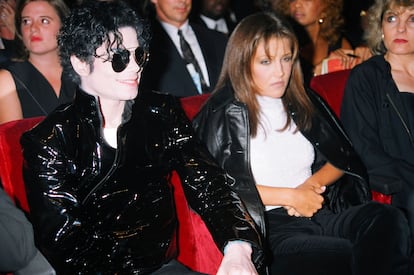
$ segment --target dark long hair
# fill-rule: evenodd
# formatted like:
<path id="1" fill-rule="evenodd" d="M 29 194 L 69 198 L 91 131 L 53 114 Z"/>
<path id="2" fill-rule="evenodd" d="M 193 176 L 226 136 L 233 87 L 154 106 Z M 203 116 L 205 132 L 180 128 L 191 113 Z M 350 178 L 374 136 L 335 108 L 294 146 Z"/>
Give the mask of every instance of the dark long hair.
<path id="1" fill-rule="evenodd" d="M 251 69 L 251 64 L 258 46 L 262 41 L 267 45 L 272 38 L 283 39 L 287 39 L 290 43 L 293 56 L 293 65 L 290 80 L 282 100 L 285 109 L 300 110 L 297 114 L 297 118 L 296 122 L 298 129 L 309 129 L 311 125 L 311 119 L 313 111 L 313 106 L 303 86 L 303 78 L 298 57 L 298 42 L 294 32 L 287 21 L 282 17 L 269 12 L 261 12 L 249 16 L 243 19 L 238 25 L 230 37 L 227 46 L 221 73 L 215 90 L 217 91 L 230 83 L 235 92 L 235 97 L 246 105 L 248 109 L 250 126 L 252 136 L 256 135 L 259 123 L 259 106 L 255 94 L 257 89 L 254 84 Z M 290 126 L 293 121 L 289 115 L 285 126 L 282 130 Z"/>

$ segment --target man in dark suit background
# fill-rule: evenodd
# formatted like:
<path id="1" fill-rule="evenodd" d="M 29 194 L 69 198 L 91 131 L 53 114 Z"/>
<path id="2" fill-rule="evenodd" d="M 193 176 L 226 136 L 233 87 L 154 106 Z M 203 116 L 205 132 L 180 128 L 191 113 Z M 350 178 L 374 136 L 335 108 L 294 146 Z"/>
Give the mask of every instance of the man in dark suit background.
<path id="1" fill-rule="evenodd" d="M 192 15 L 190 15 L 190 20 L 205 26 L 205 27 L 230 35 L 236 25 L 238 21 L 235 14 L 231 8 L 231 0 L 196 0 L 193 2 Z"/>
<path id="2" fill-rule="evenodd" d="M 194 23 L 189 23 L 188 19 L 192 5 L 192 0 L 150 0 L 151 7 L 155 9 L 155 17 L 152 23 L 152 28 L 153 36 L 150 47 L 150 60 L 142 75 L 140 87 L 144 89 L 151 89 L 169 93 L 181 97 L 190 96 L 204 93 L 208 93 L 212 91 L 217 81 L 220 72 L 225 49 L 227 42 L 227 36 Z M 179 29 L 181 32 L 186 44 L 190 46 L 192 53 L 196 60 L 196 64 L 185 59 L 185 52 L 190 50 L 183 50 L 180 40 Z"/>

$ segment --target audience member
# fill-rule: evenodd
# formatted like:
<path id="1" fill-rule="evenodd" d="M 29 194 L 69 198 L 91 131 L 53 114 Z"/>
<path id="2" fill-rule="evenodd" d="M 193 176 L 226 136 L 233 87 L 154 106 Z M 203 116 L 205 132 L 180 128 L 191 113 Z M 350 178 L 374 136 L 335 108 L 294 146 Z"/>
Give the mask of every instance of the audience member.
<path id="1" fill-rule="evenodd" d="M 281 1 L 282 0 L 264 0 L 265 5 L 266 5 L 272 9 L 274 11 L 278 11 L 280 9 Z"/>
<path id="2" fill-rule="evenodd" d="M 26 218 L 23 212 L 16 208 L 16 207 L 8 196 L 0 186 L 0 237 L 1 241 L 0 252 L 0 272 L 6 272 L 15 271 L 22 268 L 29 263 L 36 253 L 36 248 L 34 244 L 32 225 L 30 223 Z"/>
<path id="3" fill-rule="evenodd" d="M 39 275 L 52 275 L 54 271 L 35 246 L 33 234 L 33 229 L 31 224 L 27 219 L 23 212 L 16 207 L 8 196 L 0 186 L 0 240 L 1 244 L 0 249 L 0 272 L 12 272 L 17 275 L 30 275 L 34 274 Z"/>
<path id="4" fill-rule="evenodd" d="M 360 46 L 366 46 L 366 42 L 364 38 L 364 33 L 367 26 L 367 13 L 369 8 L 374 2 L 374 0 L 367 0 L 363 1 L 357 0 L 348 0 L 344 2 L 344 7 L 343 12 L 345 21 L 344 32 L 345 30 L 345 35 L 351 44 L 354 48 Z"/>
<path id="5" fill-rule="evenodd" d="M 192 12 L 193 21 L 202 25 L 210 29 L 218 31 L 223 33 L 229 35 L 237 24 L 237 20 L 234 13 L 231 11 L 230 0 L 196 0 L 193 7 Z"/>
<path id="6" fill-rule="evenodd" d="M 300 53 L 304 76 L 307 83 L 315 75 L 323 74 L 337 70 L 351 68 L 366 59 L 369 52 L 366 48 L 359 48 L 354 51 L 350 43 L 344 36 L 342 30 L 344 26 L 344 19 L 342 15 L 343 0 L 281 0 L 278 11 L 291 17 L 299 27 L 304 28 L 305 32 L 299 32 L 299 35 L 306 35 L 306 38 L 300 38 L 301 44 Z"/>
<path id="7" fill-rule="evenodd" d="M 10 59 L 16 55 L 15 51 L 16 47 L 15 34 L 15 22 L 14 24 L 15 16 L 15 12 L 16 0 L 1 0 L 0 3 L 0 68 L 6 66 L 10 61 Z"/>
<path id="8" fill-rule="evenodd" d="M 392 206 L 371 202 L 365 168 L 349 142 L 335 117 L 319 97 L 304 88 L 298 56 L 298 43 L 295 35 L 286 22 L 270 13 L 259 13 L 243 19 L 230 36 L 226 51 L 222 70 L 217 87 L 194 120 L 194 125 L 198 137 L 207 144 L 208 149 L 233 180 L 232 187 L 241 197 L 253 218 L 263 231 L 273 255 L 271 274 L 407 274 L 411 245 L 407 221 L 401 212 Z"/>
<path id="9" fill-rule="evenodd" d="M 166 92 L 178 96 L 190 96 L 210 92 L 216 83 L 221 68 L 227 37 L 223 34 L 189 22 L 188 18 L 192 5 L 192 0 L 151 0 L 150 8 L 155 8 L 156 15 L 152 25 L 153 36 L 150 48 L 151 59 L 142 76 L 141 87 Z"/>
<path id="10" fill-rule="evenodd" d="M 346 85 L 341 111 L 341 119 L 357 151 L 360 155 L 367 168 L 371 184 L 392 193 L 392 205 L 401 208 L 407 214 L 412 234 L 414 238 L 414 140 L 413 134 L 414 126 L 414 83 L 413 79 L 414 65 L 414 5 L 413 1 L 377 0 L 368 12 L 369 20 L 367 32 L 367 43 L 375 55 L 368 60 L 352 70 Z"/>
<path id="11" fill-rule="evenodd" d="M 56 108 L 60 104 L 68 102 L 72 100 L 74 91 L 74 86 L 62 72 L 62 68 L 60 64 L 57 46 L 56 36 L 61 25 L 62 19 L 67 15 L 69 11 L 63 0 L 27 0 L 19 2 L 16 12 L 16 28 L 21 36 L 27 52 L 26 60 L 11 63 L 6 69 L 0 70 L 0 123 L 23 118 L 46 115 Z"/>
<path id="12" fill-rule="evenodd" d="M 21 140 L 25 162 L 24 175 L 35 233 L 36 242 L 59 274 L 169 274 L 195 274 L 177 262 L 177 218 L 170 180 L 172 171 L 177 171 L 181 178 L 186 197 L 192 209 L 200 214 L 211 231 L 214 239 L 225 255 L 217 274 L 257 274 L 251 258 L 259 269 L 263 261 L 260 235 L 238 197 L 228 186 L 226 175 L 214 162 L 205 147 L 193 138 L 193 130 L 177 98 L 144 90 L 137 95 L 141 72 L 148 58 L 148 31 L 142 21 L 127 4 L 121 1 L 88 1 L 72 11 L 62 27 L 58 40 L 63 67 L 79 85 L 72 103 L 53 112 L 35 128 L 23 135 Z"/>

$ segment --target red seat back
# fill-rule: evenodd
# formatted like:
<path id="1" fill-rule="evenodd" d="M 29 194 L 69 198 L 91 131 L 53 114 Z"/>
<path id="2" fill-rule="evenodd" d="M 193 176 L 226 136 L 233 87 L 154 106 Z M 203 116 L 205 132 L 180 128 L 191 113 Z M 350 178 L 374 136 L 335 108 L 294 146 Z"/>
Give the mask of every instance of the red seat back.
<path id="1" fill-rule="evenodd" d="M 346 82 L 349 76 L 350 70 L 341 70 L 322 75 L 319 75 L 312 78 L 310 84 L 310 88 L 313 90 L 323 98 L 339 118 L 341 105 L 345 87 Z"/>
<path id="2" fill-rule="evenodd" d="M 5 191 L 14 201 L 19 207 L 25 211 L 29 211 L 25 190 L 22 172 L 22 167 L 23 161 L 20 142 L 20 137 L 22 133 L 30 129 L 43 119 L 43 117 L 36 117 L 34 118 L 30 118 L 8 122 L 0 125 L 0 176 L 1 182 Z"/>

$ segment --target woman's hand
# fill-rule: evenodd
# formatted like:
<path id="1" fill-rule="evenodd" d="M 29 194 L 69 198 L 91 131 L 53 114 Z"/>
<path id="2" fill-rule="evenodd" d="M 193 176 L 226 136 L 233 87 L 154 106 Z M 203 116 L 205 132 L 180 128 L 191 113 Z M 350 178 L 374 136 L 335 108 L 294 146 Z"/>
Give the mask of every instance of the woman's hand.
<path id="1" fill-rule="evenodd" d="M 365 46 L 358 46 L 360 47 L 356 47 L 354 51 L 354 54 L 359 57 L 357 64 L 358 64 L 368 59 L 372 56 L 372 54 L 369 48 Z"/>
<path id="2" fill-rule="evenodd" d="M 330 53 L 330 54 L 327 59 L 339 59 L 341 63 L 343 69 L 352 69 L 355 65 L 360 63 L 360 61 L 361 57 L 356 54 L 353 50 L 345 49 L 340 48 Z"/>

